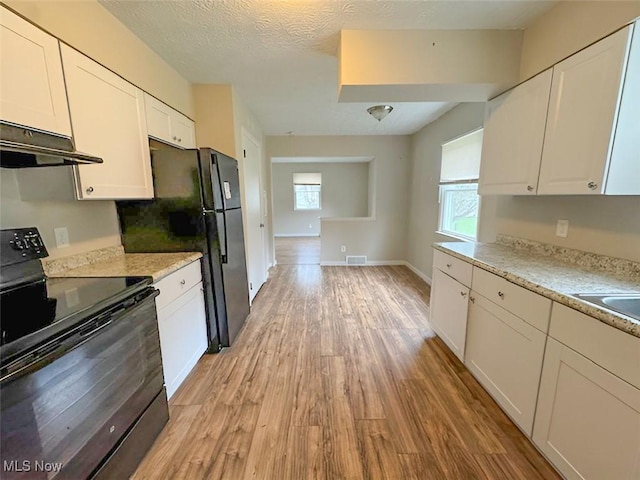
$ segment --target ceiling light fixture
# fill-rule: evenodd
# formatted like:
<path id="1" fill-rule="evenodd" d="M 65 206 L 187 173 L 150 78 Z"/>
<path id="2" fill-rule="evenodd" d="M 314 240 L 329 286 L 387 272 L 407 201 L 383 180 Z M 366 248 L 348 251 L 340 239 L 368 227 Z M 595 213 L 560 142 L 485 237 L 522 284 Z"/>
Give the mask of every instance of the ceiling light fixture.
<path id="1" fill-rule="evenodd" d="M 383 119 L 393 110 L 393 107 L 389 105 L 378 105 L 367 108 L 367 112 L 380 122 Z"/>

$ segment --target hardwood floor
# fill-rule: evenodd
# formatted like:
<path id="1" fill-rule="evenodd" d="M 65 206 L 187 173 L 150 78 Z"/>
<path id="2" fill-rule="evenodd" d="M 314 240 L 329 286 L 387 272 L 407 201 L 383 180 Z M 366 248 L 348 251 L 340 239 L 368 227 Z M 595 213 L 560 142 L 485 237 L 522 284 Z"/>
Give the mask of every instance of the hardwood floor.
<path id="1" fill-rule="evenodd" d="M 134 475 L 133 479 L 257 479 L 278 480 L 319 479 L 553 479 L 560 478 L 428 327 L 429 287 L 405 267 L 332 267 L 279 265 L 271 271 L 271 276 L 254 301 L 252 312 L 234 346 L 216 355 L 204 356 L 170 403 L 170 421 Z"/>
<path id="2" fill-rule="evenodd" d="M 319 265 L 320 261 L 320 237 L 275 237 L 275 243 L 276 263 L 279 265 L 299 265 L 312 264 Z"/>

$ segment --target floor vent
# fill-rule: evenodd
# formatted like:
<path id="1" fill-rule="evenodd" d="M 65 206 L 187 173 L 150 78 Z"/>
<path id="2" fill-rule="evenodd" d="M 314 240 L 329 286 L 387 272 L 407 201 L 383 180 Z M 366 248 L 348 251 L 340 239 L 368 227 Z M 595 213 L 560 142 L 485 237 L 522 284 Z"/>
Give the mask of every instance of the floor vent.
<path id="1" fill-rule="evenodd" d="M 346 256 L 346 264 L 349 265 L 365 265 L 367 262 L 367 257 L 363 255 L 357 256 L 348 256 L 350 255 Z"/>

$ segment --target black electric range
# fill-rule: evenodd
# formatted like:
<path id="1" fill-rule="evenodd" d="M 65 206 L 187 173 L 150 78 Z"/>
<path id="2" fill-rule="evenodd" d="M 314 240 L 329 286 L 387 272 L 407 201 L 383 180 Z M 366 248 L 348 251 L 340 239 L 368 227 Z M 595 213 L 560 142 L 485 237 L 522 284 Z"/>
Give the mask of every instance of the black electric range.
<path id="1" fill-rule="evenodd" d="M 168 417 L 154 297 L 158 294 L 148 277 L 79 278 L 46 278 L 39 259 L 48 255 L 37 228 L 0 230 L 0 396 L 0 478 L 128 478 L 167 421 Z M 52 465 L 48 471 L 37 471 L 38 465 Z"/>

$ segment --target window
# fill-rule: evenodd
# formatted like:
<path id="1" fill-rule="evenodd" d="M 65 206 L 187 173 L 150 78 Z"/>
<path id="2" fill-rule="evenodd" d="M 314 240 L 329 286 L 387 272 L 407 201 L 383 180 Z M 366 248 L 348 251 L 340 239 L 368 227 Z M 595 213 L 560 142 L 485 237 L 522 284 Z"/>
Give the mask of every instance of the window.
<path id="1" fill-rule="evenodd" d="M 442 149 L 440 188 L 439 200 L 440 204 L 439 231 L 445 234 L 466 239 L 476 240 L 477 231 L 479 200 L 477 193 L 483 130 L 481 129 L 443 144 Z"/>
<path id="2" fill-rule="evenodd" d="M 321 210 L 321 173 L 293 173 L 294 199 L 294 210 Z"/>

